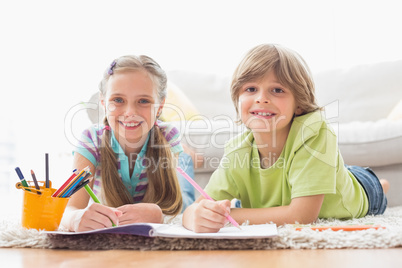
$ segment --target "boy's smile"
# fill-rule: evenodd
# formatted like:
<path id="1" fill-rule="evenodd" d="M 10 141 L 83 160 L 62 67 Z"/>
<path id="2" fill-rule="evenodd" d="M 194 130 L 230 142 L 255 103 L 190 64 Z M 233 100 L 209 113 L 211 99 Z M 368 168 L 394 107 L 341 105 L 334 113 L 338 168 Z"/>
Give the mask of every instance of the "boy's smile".
<path id="1" fill-rule="evenodd" d="M 254 116 L 262 118 L 267 119 L 274 117 L 276 115 L 275 113 L 268 110 L 262 109 L 257 109 L 253 111 L 251 111 L 251 114 L 255 115 Z"/>

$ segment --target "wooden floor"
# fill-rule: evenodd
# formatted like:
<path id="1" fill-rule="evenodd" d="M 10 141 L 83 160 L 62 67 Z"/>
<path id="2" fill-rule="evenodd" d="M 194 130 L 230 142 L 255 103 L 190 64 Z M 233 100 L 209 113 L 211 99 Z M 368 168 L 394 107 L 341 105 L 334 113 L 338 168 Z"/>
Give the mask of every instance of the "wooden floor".
<path id="1" fill-rule="evenodd" d="M 373 267 L 402 267 L 402 248 L 392 249 L 337 250 L 279 250 L 237 251 L 144 251 L 122 250 L 98 251 L 53 250 L 45 249 L 29 249 L 1 248 L 0 253 L 0 267 L 63 267 L 70 268 L 89 267 L 93 268 L 111 267 L 115 268 L 142 267 L 148 268 L 157 267 L 213 268 L 236 267 L 279 267 L 284 268 L 288 267 L 319 268 L 330 268 L 334 267 L 341 268 L 351 267 L 355 268 L 362 267 L 366 268 Z"/>

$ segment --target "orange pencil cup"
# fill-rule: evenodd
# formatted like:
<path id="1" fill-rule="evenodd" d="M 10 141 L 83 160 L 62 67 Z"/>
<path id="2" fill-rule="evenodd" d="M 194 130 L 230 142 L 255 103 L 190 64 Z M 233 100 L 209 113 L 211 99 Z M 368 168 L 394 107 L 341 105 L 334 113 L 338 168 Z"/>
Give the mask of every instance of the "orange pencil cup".
<path id="1" fill-rule="evenodd" d="M 64 212 L 68 202 L 70 198 L 64 198 L 54 197 L 50 196 L 57 190 L 51 187 L 51 183 L 49 188 L 45 188 L 43 185 L 38 192 L 34 187 L 23 187 L 19 182 L 15 187 L 24 189 L 23 205 L 22 212 L 22 226 L 29 229 L 33 229 L 50 231 L 54 231 L 58 229 Z M 31 191 L 27 191 L 28 188 Z M 39 191 L 42 194 L 38 194 Z"/>

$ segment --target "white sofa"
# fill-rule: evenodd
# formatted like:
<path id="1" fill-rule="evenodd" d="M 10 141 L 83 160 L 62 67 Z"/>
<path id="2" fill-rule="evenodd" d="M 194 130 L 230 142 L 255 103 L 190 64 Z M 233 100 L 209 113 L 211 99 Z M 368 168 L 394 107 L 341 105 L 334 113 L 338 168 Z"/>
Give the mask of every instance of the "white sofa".
<path id="1" fill-rule="evenodd" d="M 338 134 L 339 147 L 346 163 L 350 165 L 369 166 L 375 171 L 379 178 L 387 178 L 390 182 L 391 186 L 387 195 L 389 206 L 402 205 L 402 119 L 391 121 L 386 118 L 393 108 L 402 98 L 402 61 L 395 61 L 368 65 L 362 65 L 347 69 L 331 70 L 315 74 L 316 90 L 318 102 L 321 106 L 325 106 L 326 117 Z M 176 85 L 194 105 L 202 116 L 202 120 L 174 122 L 182 132 L 182 141 L 204 157 L 205 161 L 201 168 L 195 170 L 195 178 L 202 187 L 206 185 L 212 173 L 217 167 L 222 156 L 225 142 L 244 129 L 235 123 L 236 115 L 230 96 L 230 77 L 211 74 L 179 70 L 167 72 L 169 81 Z M 99 113 L 93 110 L 88 110 L 91 122 L 99 122 L 97 117 Z M 97 103 L 97 93 L 89 102 Z"/>
<path id="2" fill-rule="evenodd" d="M 340 149 L 346 164 L 352 165 L 369 166 L 375 171 L 379 178 L 389 179 L 391 187 L 387 195 L 389 206 L 402 205 L 402 119 L 391 121 L 386 118 L 393 108 L 402 98 L 402 61 L 395 61 L 366 65 L 362 65 L 346 69 L 329 70 L 321 73 L 314 74 L 318 102 L 321 106 L 325 106 L 326 117 L 338 134 L 338 140 Z M 177 123 L 183 134 L 183 141 L 205 157 L 204 167 L 195 170 L 196 179 L 201 186 L 205 186 L 210 176 L 217 166 L 223 153 L 223 146 L 226 141 L 243 129 L 233 122 L 236 118 L 234 107 L 231 100 L 229 90 L 231 77 L 180 70 L 167 72 L 169 80 L 179 87 L 192 102 L 201 115 L 205 116 L 204 120 Z"/>

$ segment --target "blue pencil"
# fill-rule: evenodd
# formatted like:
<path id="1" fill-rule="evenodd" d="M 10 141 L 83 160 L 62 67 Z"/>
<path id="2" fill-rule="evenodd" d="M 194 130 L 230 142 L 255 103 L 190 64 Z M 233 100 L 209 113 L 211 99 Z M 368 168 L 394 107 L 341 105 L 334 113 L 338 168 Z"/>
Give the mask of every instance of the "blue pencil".
<path id="1" fill-rule="evenodd" d="M 26 181 L 19 167 L 16 167 L 15 170 L 21 182 L 24 187 L 28 188 L 29 186 Z M 25 190 L 29 191 L 31 190 L 27 189 Z"/>

